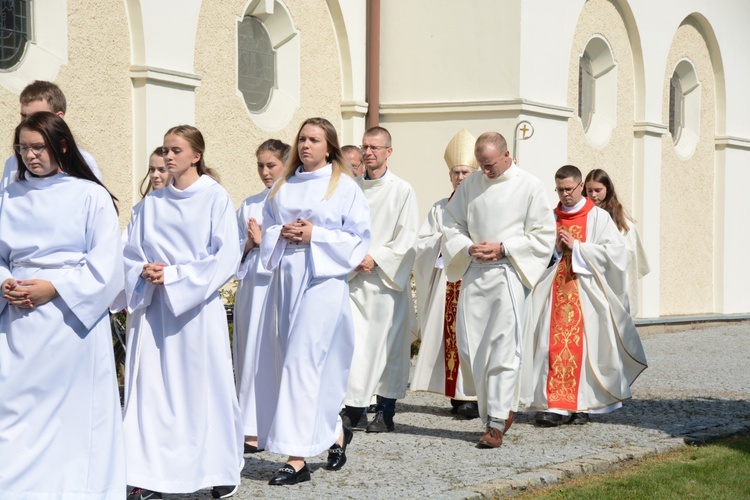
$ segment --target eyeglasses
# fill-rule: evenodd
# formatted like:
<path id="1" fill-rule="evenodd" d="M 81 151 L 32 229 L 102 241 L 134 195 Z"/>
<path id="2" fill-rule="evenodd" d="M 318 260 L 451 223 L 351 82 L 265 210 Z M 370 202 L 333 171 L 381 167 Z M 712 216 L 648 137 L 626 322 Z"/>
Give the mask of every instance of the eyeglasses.
<path id="1" fill-rule="evenodd" d="M 389 148 L 386 146 L 378 146 L 360 145 L 360 148 L 362 152 L 363 153 L 370 149 L 372 152 L 377 154 L 379 151 Z"/>
<path id="2" fill-rule="evenodd" d="M 574 191 L 584 183 L 582 182 L 581 182 L 570 188 L 555 188 L 555 192 L 559 193 L 566 195 L 571 193 Z"/>
<path id="3" fill-rule="evenodd" d="M 30 149 L 33 152 L 34 156 L 40 156 L 47 146 L 46 144 L 35 144 L 31 145 L 19 144 L 15 144 L 14 147 L 15 151 L 22 156 L 26 156 Z"/>

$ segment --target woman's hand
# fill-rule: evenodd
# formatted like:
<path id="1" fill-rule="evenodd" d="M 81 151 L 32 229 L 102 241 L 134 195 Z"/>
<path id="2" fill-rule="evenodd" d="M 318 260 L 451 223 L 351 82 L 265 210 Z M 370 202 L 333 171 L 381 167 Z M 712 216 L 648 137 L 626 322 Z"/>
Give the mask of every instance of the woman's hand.
<path id="1" fill-rule="evenodd" d="M 19 281 L 9 278 L 4 281 L 2 286 L 4 298 L 13 306 L 21 308 L 31 308 L 36 307 L 48 302 L 58 296 L 57 291 L 52 283 L 46 280 L 34 279 L 23 281 Z"/>
<path id="2" fill-rule="evenodd" d="M 163 270 L 166 265 L 165 263 L 148 263 L 143 266 L 143 270 L 141 274 L 142 278 L 151 283 L 157 285 L 164 285 L 164 274 Z"/>
<path id="3" fill-rule="evenodd" d="M 310 221 L 302 219 L 297 219 L 295 222 L 283 225 L 280 236 L 283 239 L 293 244 L 310 244 L 313 225 Z"/>
<path id="4" fill-rule="evenodd" d="M 251 245 L 251 249 L 261 244 L 261 239 L 262 231 L 260 226 L 255 218 L 249 218 L 248 221 L 247 231 L 248 235 L 248 241 Z"/>

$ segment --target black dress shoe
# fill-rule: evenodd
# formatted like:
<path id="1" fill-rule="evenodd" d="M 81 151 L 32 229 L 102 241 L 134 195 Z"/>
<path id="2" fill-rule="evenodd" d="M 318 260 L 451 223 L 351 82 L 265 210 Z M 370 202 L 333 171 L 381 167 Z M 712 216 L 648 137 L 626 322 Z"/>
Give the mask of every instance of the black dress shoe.
<path id="1" fill-rule="evenodd" d="M 310 480 L 310 472 L 306 464 L 297 472 L 290 464 L 285 464 L 284 467 L 280 468 L 269 482 L 269 485 L 291 485 Z"/>
<path id="2" fill-rule="evenodd" d="M 458 414 L 469 419 L 479 418 L 478 403 L 474 402 L 465 402 L 456 409 Z"/>
<path id="3" fill-rule="evenodd" d="M 327 460 L 327 464 L 324 468 L 327 470 L 337 471 L 343 467 L 347 460 L 345 452 L 348 444 L 351 442 L 353 435 L 352 431 L 347 427 L 343 427 L 343 446 L 336 443 L 330 447 Z"/>
<path id="4" fill-rule="evenodd" d="M 161 493 L 141 488 L 136 487 L 129 493 L 128 498 L 130 500 L 159 500 L 163 498 L 163 496 Z"/>
<path id="5" fill-rule="evenodd" d="M 570 417 L 567 423 L 574 425 L 584 425 L 590 422 L 590 418 L 588 413 L 578 412 L 574 412 Z"/>
<path id="6" fill-rule="evenodd" d="M 535 422 L 538 426 L 545 427 L 555 427 L 560 425 L 564 423 L 564 416 L 556 413 L 544 412 L 538 412 L 535 418 Z"/>
<path id="7" fill-rule="evenodd" d="M 260 449 L 256 446 L 245 443 L 244 444 L 244 454 L 251 454 L 260 452 L 264 451 L 264 449 Z"/>
<path id="8" fill-rule="evenodd" d="M 239 485 L 230 485 L 228 486 L 217 486 L 213 487 L 211 493 L 213 498 L 228 498 L 232 496 L 237 492 Z"/>
<path id="9" fill-rule="evenodd" d="M 367 425 L 366 432 L 368 433 L 389 432 L 394 430 L 394 424 L 392 416 L 387 416 L 381 411 L 377 412 L 375 418 Z"/>

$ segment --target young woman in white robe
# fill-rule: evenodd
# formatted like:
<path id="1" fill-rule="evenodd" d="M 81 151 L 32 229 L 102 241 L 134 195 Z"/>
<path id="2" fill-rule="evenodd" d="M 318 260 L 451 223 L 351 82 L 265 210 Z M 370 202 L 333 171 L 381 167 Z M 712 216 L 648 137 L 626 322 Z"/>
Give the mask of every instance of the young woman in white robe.
<path id="1" fill-rule="evenodd" d="M 16 129 L 15 140 L 20 179 L 9 186 L 0 199 L 0 279 L 4 293 L 0 301 L 0 497 L 18 499 L 119 499 L 125 495 L 125 456 L 112 344 L 107 309 L 123 283 L 121 246 L 117 213 L 112 197 L 87 165 L 64 121 L 52 112 L 30 114 Z"/>
<path id="2" fill-rule="evenodd" d="M 638 280 L 650 272 L 648 261 L 641 239 L 634 222 L 628 215 L 618 199 L 613 182 L 607 173 L 601 169 L 594 169 L 588 173 L 584 181 L 586 196 L 592 200 L 596 206 L 607 211 L 615 222 L 618 229 L 625 238 L 628 259 L 627 276 L 627 295 L 620 299 L 633 318 L 637 316 L 639 304 Z"/>
<path id="3" fill-rule="evenodd" d="M 304 459 L 329 449 L 327 469 L 339 470 L 346 460 L 345 449 L 352 436 L 350 429 L 343 428 L 339 414 L 345 395 L 354 346 L 354 334 L 346 275 L 358 266 L 368 251 L 370 240 L 370 217 L 368 205 L 362 192 L 351 177 L 350 169 L 343 161 L 334 127 L 324 118 L 311 118 L 304 122 L 297 135 L 285 174 L 273 187 L 264 208 L 261 258 L 265 267 L 273 272 L 268 291 L 258 348 L 258 365 L 256 384 L 259 446 L 276 453 L 289 455 L 287 462 L 269 482 L 273 485 L 293 484 L 311 479 Z"/>
<path id="4" fill-rule="evenodd" d="M 263 209 L 266 198 L 274 182 L 283 175 L 285 162 L 288 158 L 290 146 L 276 139 L 269 139 L 261 144 L 256 152 L 258 174 L 265 187 L 262 191 L 246 199 L 237 211 L 242 259 L 237 273 L 238 285 L 235 297 L 233 349 L 237 393 L 242 419 L 242 425 L 245 436 L 244 453 L 255 453 L 260 451 L 257 446 L 257 427 L 255 389 L 256 349 L 262 311 L 270 276 L 261 263 L 260 258 L 261 229 L 263 225 Z"/>
<path id="5" fill-rule="evenodd" d="M 163 156 L 173 180 L 168 186 L 145 197 L 134 212 L 125 252 L 126 290 L 128 309 L 132 316 L 129 327 L 126 365 L 124 423 L 127 458 L 128 484 L 137 487 L 130 495 L 135 498 L 161 498 L 161 493 L 185 493 L 212 486 L 214 498 L 232 495 L 239 483 L 242 458 L 242 433 L 233 377 L 226 315 L 218 289 L 235 273 L 240 257 L 237 226 L 234 210 L 227 192 L 212 178 L 203 158 L 205 147 L 201 133 L 194 127 L 184 125 L 170 129 L 164 137 Z"/>

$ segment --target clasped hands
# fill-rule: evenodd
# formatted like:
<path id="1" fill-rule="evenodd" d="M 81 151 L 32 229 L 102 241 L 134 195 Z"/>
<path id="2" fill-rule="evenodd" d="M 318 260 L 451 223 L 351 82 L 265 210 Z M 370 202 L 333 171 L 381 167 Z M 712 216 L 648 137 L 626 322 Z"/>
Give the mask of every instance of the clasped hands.
<path id="1" fill-rule="evenodd" d="M 252 217 L 248 219 L 247 230 L 247 234 L 248 238 L 246 248 L 248 250 L 256 247 L 261 244 L 261 238 L 262 232 L 261 227 L 258 223 L 256 219 Z"/>
<path id="2" fill-rule="evenodd" d="M 21 281 L 13 278 L 8 278 L 3 282 L 2 287 L 3 297 L 7 300 L 9 304 L 16 307 L 29 309 L 46 303 L 58 296 L 57 291 L 54 286 L 50 281 L 38 279 L 33 279 Z"/>
<path id="3" fill-rule="evenodd" d="M 148 263 L 144 265 L 141 275 L 142 278 L 151 283 L 157 285 L 164 285 L 164 268 L 168 265 L 165 263 L 158 262 L 156 263 Z"/>
<path id="4" fill-rule="evenodd" d="M 561 228 L 558 232 L 556 237 L 555 248 L 558 254 L 562 254 L 565 248 L 571 250 L 574 248 L 575 238 L 566 230 Z"/>
<path id="5" fill-rule="evenodd" d="M 477 243 L 470 246 L 468 251 L 470 256 L 480 262 L 493 262 L 498 260 L 505 256 L 505 249 L 502 243 L 482 241 L 482 242 Z"/>
<path id="6" fill-rule="evenodd" d="M 309 244 L 311 240 L 311 236 L 313 225 L 309 220 L 301 219 L 297 219 L 295 222 L 289 223 L 282 226 L 280 238 L 292 244 Z"/>

